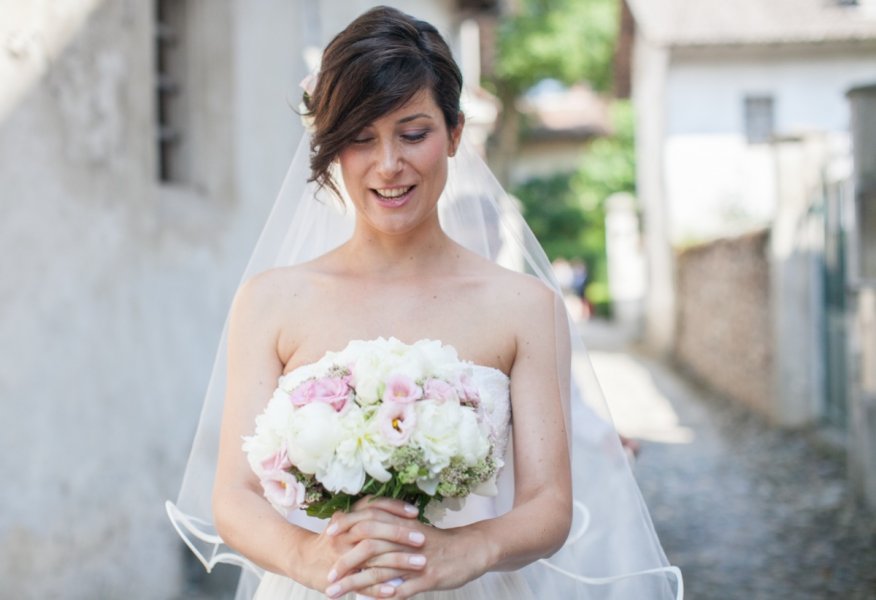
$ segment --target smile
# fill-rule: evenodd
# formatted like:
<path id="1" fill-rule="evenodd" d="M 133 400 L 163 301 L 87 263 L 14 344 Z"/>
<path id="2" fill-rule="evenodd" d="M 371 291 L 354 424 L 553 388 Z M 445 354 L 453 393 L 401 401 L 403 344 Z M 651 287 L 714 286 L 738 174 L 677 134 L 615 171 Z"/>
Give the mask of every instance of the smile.
<path id="1" fill-rule="evenodd" d="M 377 200 L 381 205 L 394 208 L 405 204 L 416 186 L 406 186 L 404 187 L 382 188 L 371 190 L 375 195 Z"/>

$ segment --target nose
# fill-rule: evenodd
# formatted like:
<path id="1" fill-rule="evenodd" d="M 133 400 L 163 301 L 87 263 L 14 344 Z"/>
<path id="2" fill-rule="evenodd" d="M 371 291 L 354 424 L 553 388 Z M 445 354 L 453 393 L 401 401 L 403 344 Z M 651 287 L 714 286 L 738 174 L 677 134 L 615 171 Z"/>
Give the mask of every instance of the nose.
<path id="1" fill-rule="evenodd" d="M 379 155 L 377 158 L 377 170 L 379 175 L 386 179 L 391 179 L 397 175 L 403 168 L 403 162 L 400 150 L 394 142 L 388 141 L 380 145 L 379 150 Z"/>

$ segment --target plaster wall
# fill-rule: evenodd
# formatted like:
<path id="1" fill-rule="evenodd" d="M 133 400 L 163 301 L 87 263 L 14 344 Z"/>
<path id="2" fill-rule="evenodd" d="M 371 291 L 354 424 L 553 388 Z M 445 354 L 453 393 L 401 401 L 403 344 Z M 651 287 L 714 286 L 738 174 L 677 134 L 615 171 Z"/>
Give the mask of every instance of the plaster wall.
<path id="1" fill-rule="evenodd" d="M 775 158 L 768 144 L 749 144 L 745 138 L 744 99 L 747 95 L 769 95 L 774 98 L 775 132 L 779 138 L 798 137 L 814 133 L 832 133 L 844 138 L 849 127 L 849 110 L 844 94 L 853 85 L 876 78 L 876 55 L 871 47 L 844 51 L 777 51 L 755 55 L 750 52 L 685 54 L 673 56 L 668 72 L 666 87 L 665 178 L 671 223 L 670 236 L 673 244 L 683 244 L 736 234 L 767 225 L 776 214 Z"/>
<path id="2" fill-rule="evenodd" d="M 644 223 L 644 246 L 647 259 L 647 285 L 645 295 L 645 325 L 644 338 L 649 347 L 660 354 L 668 355 L 672 352 L 676 327 L 675 267 L 670 235 L 672 226 L 666 189 L 665 153 L 664 144 L 666 137 L 666 104 L 669 51 L 638 34 L 634 45 L 633 68 L 633 101 L 635 109 L 636 133 L 637 194 L 642 207 Z"/>
<path id="3" fill-rule="evenodd" d="M 300 127 L 286 102 L 287 83 L 301 78 L 299 31 L 294 5 L 279 1 L 191 1 L 193 29 L 187 33 L 194 49 L 187 78 L 197 103 L 189 127 L 198 149 L 194 178 L 184 185 L 166 186 L 156 181 L 152 2 L 72 0 L 64 3 L 5 3 L 0 34 L 0 93 L 4 109 L 0 119 L 0 309 L 0 445 L 0 472 L 6 491 L 0 500 L 0 579 L 4 598 L 171 598 L 182 592 L 181 545 L 163 513 L 163 499 L 175 497 L 222 323 L 237 279 L 281 179 Z"/>

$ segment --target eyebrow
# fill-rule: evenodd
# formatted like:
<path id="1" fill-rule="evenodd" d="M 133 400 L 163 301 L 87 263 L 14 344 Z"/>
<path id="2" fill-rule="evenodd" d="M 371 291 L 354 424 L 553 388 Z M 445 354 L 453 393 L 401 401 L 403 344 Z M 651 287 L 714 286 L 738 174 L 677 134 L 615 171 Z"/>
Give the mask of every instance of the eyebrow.
<path id="1" fill-rule="evenodd" d="M 402 124 L 410 122 L 420 118 L 426 118 L 431 120 L 432 116 L 426 113 L 416 113 L 418 114 L 411 115 L 398 120 L 397 123 Z"/>

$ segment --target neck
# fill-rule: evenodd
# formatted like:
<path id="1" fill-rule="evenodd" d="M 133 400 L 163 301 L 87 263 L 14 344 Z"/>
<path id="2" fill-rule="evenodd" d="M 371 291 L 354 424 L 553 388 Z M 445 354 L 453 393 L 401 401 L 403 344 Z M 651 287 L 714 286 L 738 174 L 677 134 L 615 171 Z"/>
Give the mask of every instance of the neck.
<path id="1" fill-rule="evenodd" d="M 403 277 L 433 272 L 447 260 L 449 251 L 455 244 L 441 228 L 436 219 L 434 223 L 404 234 L 388 235 L 375 231 L 358 220 L 352 237 L 341 249 L 346 255 L 346 263 L 356 272 L 364 275 L 388 277 Z"/>

